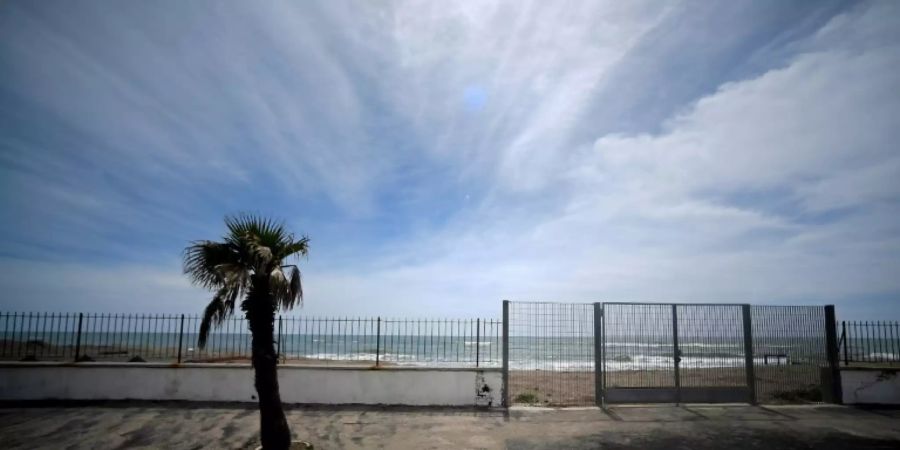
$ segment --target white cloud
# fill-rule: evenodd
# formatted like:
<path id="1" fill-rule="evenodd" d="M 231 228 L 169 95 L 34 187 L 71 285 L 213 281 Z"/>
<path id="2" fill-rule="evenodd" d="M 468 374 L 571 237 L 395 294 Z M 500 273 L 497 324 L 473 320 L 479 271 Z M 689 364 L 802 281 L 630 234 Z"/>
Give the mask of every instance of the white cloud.
<path id="1" fill-rule="evenodd" d="M 649 61 L 679 58 L 681 49 L 651 45 L 668 39 L 677 42 L 686 9 L 652 2 L 517 2 L 403 3 L 385 5 L 221 5 L 212 13 L 199 8 L 168 15 L 153 10 L 106 16 L 106 8 L 2 15 L 19 32 L 0 45 L 15 64 L 4 73 L 54 120 L 75 130 L 62 144 L 79 150 L 65 155 L 88 165 L 62 163 L 27 144 L 12 143 L 3 158 L 27 169 L 4 182 L 29 189 L 44 205 L 24 197 L 8 200 L 4 207 L 35 212 L 35 222 L 61 236 L 70 224 L 95 239 L 83 246 L 105 245 L 127 254 L 129 240 L 105 235 L 104 214 L 118 228 L 143 231 L 162 222 L 188 237 L 213 237 L 220 229 L 197 223 L 194 208 L 246 192 L 289 192 L 291 217 L 318 213 L 303 208 L 324 198 L 342 210 L 320 220 L 346 226 L 346 217 L 389 216 L 404 203 L 404 224 L 435 205 L 453 209 L 444 224 L 405 228 L 399 237 L 347 244 L 342 266 L 329 257 L 342 242 L 317 240 L 305 269 L 309 314 L 496 315 L 500 299 L 821 302 L 900 291 L 896 273 L 900 265 L 900 158 L 895 147 L 900 137 L 900 37 L 897 5 L 888 2 L 857 5 L 813 33 L 771 51 L 785 57 L 745 79 L 714 80 L 717 87 L 643 132 L 610 132 L 614 127 L 599 120 L 630 112 L 624 98 L 642 89 L 658 93 L 645 98 L 663 103 L 672 90 L 651 83 L 676 83 L 705 69 L 662 65 L 696 72 L 648 75 Z M 51 300 L 77 291 L 80 305 L 117 310 L 116 298 L 139 297 L 137 309 L 199 310 L 207 296 L 183 282 L 177 264 L 112 268 L 104 263 L 26 265 L 7 259 L 2 284 L 20 296 Z M 716 41 L 694 52 L 745 51 Z M 48 270 L 57 274 L 53 282 L 30 292 Z M 478 109 L 465 104 L 472 92 L 479 92 Z M 668 112 L 681 102 L 647 107 Z M 616 83 L 635 79 L 622 93 Z M 740 53 L 717 62 L 741 60 Z"/>
<path id="2" fill-rule="evenodd" d="M 899 291 L 900 229 L 897 222 L 900 170 L 896 142 L 900 141 L 900 75 L 900 39 L 886 40 L 868 33 L 863 41 L 844 43 L 837 48 L 821 44 L 824 34 L 860 35 L 858 28 L 896 19 L 893 5 L 876 4 L 837 18 L 788 64 L 750 79 L 728 83 L 672 118 L 658 135 L 601 135 L 589 151 L 575 146 L 538 156 L 508 146 L 496 163 L 498 194 L 442 234 L 410 244 L 410 254 L 438 255 L 431 260 L 365 273 L 356 279 L 378 299 L 412 292 L 437 304 L 463 298 L 470 306 L 503 298 L 573 300 L 673 300 L 779 302 L 830 302 Z M 550 208 L 514 193 L 523 187 L 533 187 L 528 175 L 511 167 L 528 167 L 548 185 L 541 193 L 559 201 Z M 550 99 L 542 124 L 555 124 L 580 108 L 576 101 L 561 109 Z M 544 128 L 524 126 L 511 142 L 527 142 Z M 728 195 L 763 192 L 755 201 L 731 204 Z M 788 211 L 773 211 L 768 207 L 787 196 L 793 198 Z M 836 208 L 852 208 L 848 214 L 819 216 Z"/>
<path id="3" fill-rule="evenodd" d="M 428 4 L 404 4 L 395 8 L 393 34 L 398 60 L 398 81 L 396 103 L 434 144 L 424 148 L 448 160 L 462 163 L 464 175 L 471 177 L 494 176 L 506 189 L 533 190 L 544 186 L 548 164 L 555 163 L 556 154 L 566 147 L 571 130 L 588 104 L 594 91 L 605 82 L 605 76 L 645 32 L 658 23 L 668 10 L 639 2 L 606 2 L 560 3 L 530 1 L 492 3 L 466 2 L 444 5 L 437 9 Z M 462 107 L 465 93 L 473 85 L 485 90 L 488 100 L 484 108 L 475 115 Z M 494 167 L 495 171 L 486 173 L 483 167 Z"/>

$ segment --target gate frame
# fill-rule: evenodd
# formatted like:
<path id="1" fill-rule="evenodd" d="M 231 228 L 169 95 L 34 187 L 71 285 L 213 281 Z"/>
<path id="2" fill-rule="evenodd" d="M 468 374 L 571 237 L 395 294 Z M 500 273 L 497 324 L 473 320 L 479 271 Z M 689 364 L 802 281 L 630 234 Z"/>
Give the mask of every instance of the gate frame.
<path id="1" fill-rule="evenodd" d="M 595 388 L 595 404 L 602 407 L 606 404 L 603 399 L 604 386 L 603 369 L 605 365 L 604 338 L 600 328 L 606 329 L 602 327 L 603 315 L 603 305 L 599 302 L 594 302 L 594 353 L 595 357 L 594 366 Z"/>
<path id="2" fill-rule="evenodd" d="M 694 395 L 688 402 L 722 403 L 746 402 L 753 405 L 757 404 L 755 385 L 754 361 L 752 331 L 752 319 L 750 313 L 750 304 L 730 303 L 665 303 L 643 302 L 602 302 L 600 314 L 602 318 L 600 326 L 595 320 L 595 335 L 602 332 L 601 347 L 595 347 L 595 354 L 602 358 L 602 365 L 595 367 L 596 382 L 601 386 L 601 391 L 596 400 L 597 406 L 606 407 L 607 403 L 670 403 L 681 404 L 684 399 L 685 389 L 680 382 L 680 370 L 681 350 L 679 346 L 677 310 L 679 306 L 693 307 L 698 306 L 726 307 L 741 308 L 745 360 L 746 386 L 737 386 L 688 388 Z M 633 306 L 671 306 L 672 336 L 674 367 L 674 387 L 632 388 L 616 388 L 623 390 L 630 390 L 632 394 L 638 394 L 638 398 L 632 398 L 626 401 L 609 401 L 609 390 L 606 384 L 605 355 L 607 305 Z"/>
<path id="3" fill-rule="evenodd" d="M 510 393 L 509 382 L 509 308 L 510 300 L 503 300 L 502 305 L 502 406 L 508 408 L 511 404 L 509 400 Z"/>
<path id="4" fill-rule="evenodd" d="M 742 400 L 752 405 L 758 405 L 753 338 L 752 305 L 747 303 L 665 303 L 643 302 L 593 302 L 594 316 L 594 350 L 595 404 L 605 409 L 608 402 L 608 390 L 606 384 L 606 305 L 672 306 L 673 340 L 675 363 L 675 398 L 674 403 L 679 404 L 682 400 L 682 388 L 679 382 L 679 356 L 677 325 L 677 306 L 696 306 L 741 307 L 745 362 L 746 384 L 745 388 L 735 387 L 733 391 L 737 389 L 746 389 L 746 398 Z M 829 388 L 830 399 L 826 398 L 826 402 L 841 404 L 842 398 L 837 335 L 837 324 L 834 305 L 821 305 L 824 311 L 825 321 L 824 325 L 826 354 L 830 376 L 829 385 L 823 384 L 823 389 Z M 502 382 L 501 405 L 507 408 L 511 405 L 509 383 L 509 314 L 510 300 L 503 299 L 502 304 Z M 715 404 L 715 400 L 705 399 L 703 401 Z M 716 387 L 696 388 L 699 389 L 716 389 Z M 734 402 L 734 399 L 726 399 L 725 402 Z M 631 388 L 635 389 L 658 389 L 656 388 Z"/>

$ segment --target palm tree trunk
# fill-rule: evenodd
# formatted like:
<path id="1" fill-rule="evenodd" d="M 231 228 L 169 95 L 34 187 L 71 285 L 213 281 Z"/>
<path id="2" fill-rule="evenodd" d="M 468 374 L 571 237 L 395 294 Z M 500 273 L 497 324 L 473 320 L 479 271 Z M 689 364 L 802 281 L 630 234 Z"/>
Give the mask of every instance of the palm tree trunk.
<path id="1" fill-rule="evenodd" d="M 255 372 L 255 385 L 258 396 L 260 415 L 261 442 L 264 450 L 285 450 L 290 447 L 291 433 L 281 403 L 277 373 L 277 356 L 274 345 L 274 305 L 269 298 L 258 301 L 252 301 L 257 299 L 250 299 L 248 307 L 246 311 L 252 336 L 252 361 Z M 252 289 L 258 292 L 267 292 L 268 289 Z"/>

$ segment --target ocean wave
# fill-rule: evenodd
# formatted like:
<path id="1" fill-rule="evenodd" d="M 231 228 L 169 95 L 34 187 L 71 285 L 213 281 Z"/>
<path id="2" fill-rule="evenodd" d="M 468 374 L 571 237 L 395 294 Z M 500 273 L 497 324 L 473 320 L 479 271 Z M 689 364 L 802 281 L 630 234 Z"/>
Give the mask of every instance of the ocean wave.
<path id="1" fill-rule="evenodd" d="M 625 347 L 648 348 L 669 348 L 673 347 L 673 342 L 661 343 L 624 342 L 607 342 L 604 344 L 608 347 Z M 725 344 L 723 343 L 703 343 L 685 342 L 683 343 L 679 343 L 679 347 L 684 348 L 741 348 L 744 344 L 732 343 Z"/>
<path id="2" fill-rule="evenodd" d="M 636 355 L 619 355 L 605 359 L 604 369 L 609 372 L 645 370 L 674 370 L 674 359 L 670 356 Z M 592 357 L 583 359 L 558 359 L 554 360 L 538 359 L 510 359 L 510 370 L 593 371 L 595 362 Z M 437 356 L 429 357 L 415 354 L 395 353 L 384 353 L 379 356 L 379 360 L 403 366 L 424 367 L 471 367 L 475 362 L 470 360 L 458 361 L 439 360 Z M 683 369 L 744 367 L 745 362 L 744 356 L 721 356 L 717 357 L 697 356 L 683 356 L 679 366 Z M 289 360 L 292 357 L 301 357 L 325 361 L 365 361 L 374 362 L 377 356 L 374 352 L 361 352 L 357 353 L 317 353 L 298 355 L 288 355 Z M 481 360 L 480 367 L 499 367 L 502 362 L 496 359 Z M 755 364 L 763 365 L 763 358 L 755 358 Z"/>
<path id="3" fill-rule="evenodd" d="M 870 358 L 874 358 L 892 360 L 896 360 L 900 359 L 897 354 L 893 353 L 881 352 L 872 352 L 874 353 L 869 353 L 867 357 Z"/>
<path id="4" fill-rule="evenodd" d="M 632 355 L 621 355 L 621 358 L 607 358 L 604 365 L 605 371 L 610 372 L 646 370 L 674 370 L 674 359 L 670 356 Z M 594 360 L 582 359 L 584 360 L 556 360 L 550 361 L 540 360 L 510 360 L 510 369 L 515 370 L 581 371 L 588 370 L 594 370 Z M 742 356 L 718 357 L 699 357 L 683 356 L 679 365 L 680 369 L 744 367 L 746 359 Z M 754 365 L 764 365 L 763 357 L 758 357 L 754 359 Z"/>

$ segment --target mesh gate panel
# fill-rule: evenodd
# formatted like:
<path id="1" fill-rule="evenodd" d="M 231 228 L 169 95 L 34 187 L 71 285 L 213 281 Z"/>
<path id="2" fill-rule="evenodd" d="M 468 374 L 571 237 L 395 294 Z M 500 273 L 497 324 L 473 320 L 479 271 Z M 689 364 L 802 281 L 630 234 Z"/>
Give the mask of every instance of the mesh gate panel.
<path id="1" fill-rule="evenodd" d="M 511 403 L 553 406 L 578 406 L 595 404 L 594 349 L 594 304 L 578 304 L 534 302 L 511 302 L 509 308 L 509 396 Z"/>
<path id="2" fill-rule="evenodd" d="M 664 304 L 634 304 L 604 303 L 603 372 L 606 387 L 627 387 L 632 388 L 675 387 L 673 327 L 671 306 Z"/>
<path id="3" fill-rule="evenodd" d="M 676 305 L 677 311 L 679 346 L 681 350 L 681 361 L 679 365 L 680 385 L 686 387 L 704 387 L 747 386 L 747 381 L 742 309 L 741 305 Z"/>
<path id="4" fill-rule="evenodd" d="M 752 306 L 754 360 L 757 396 L 761 403 L 821 402 L 823 398 L 823 388 L 822 369 L 829 367 L 826 344 L 825 313 L 824 308 L 817 306 Z"/>

